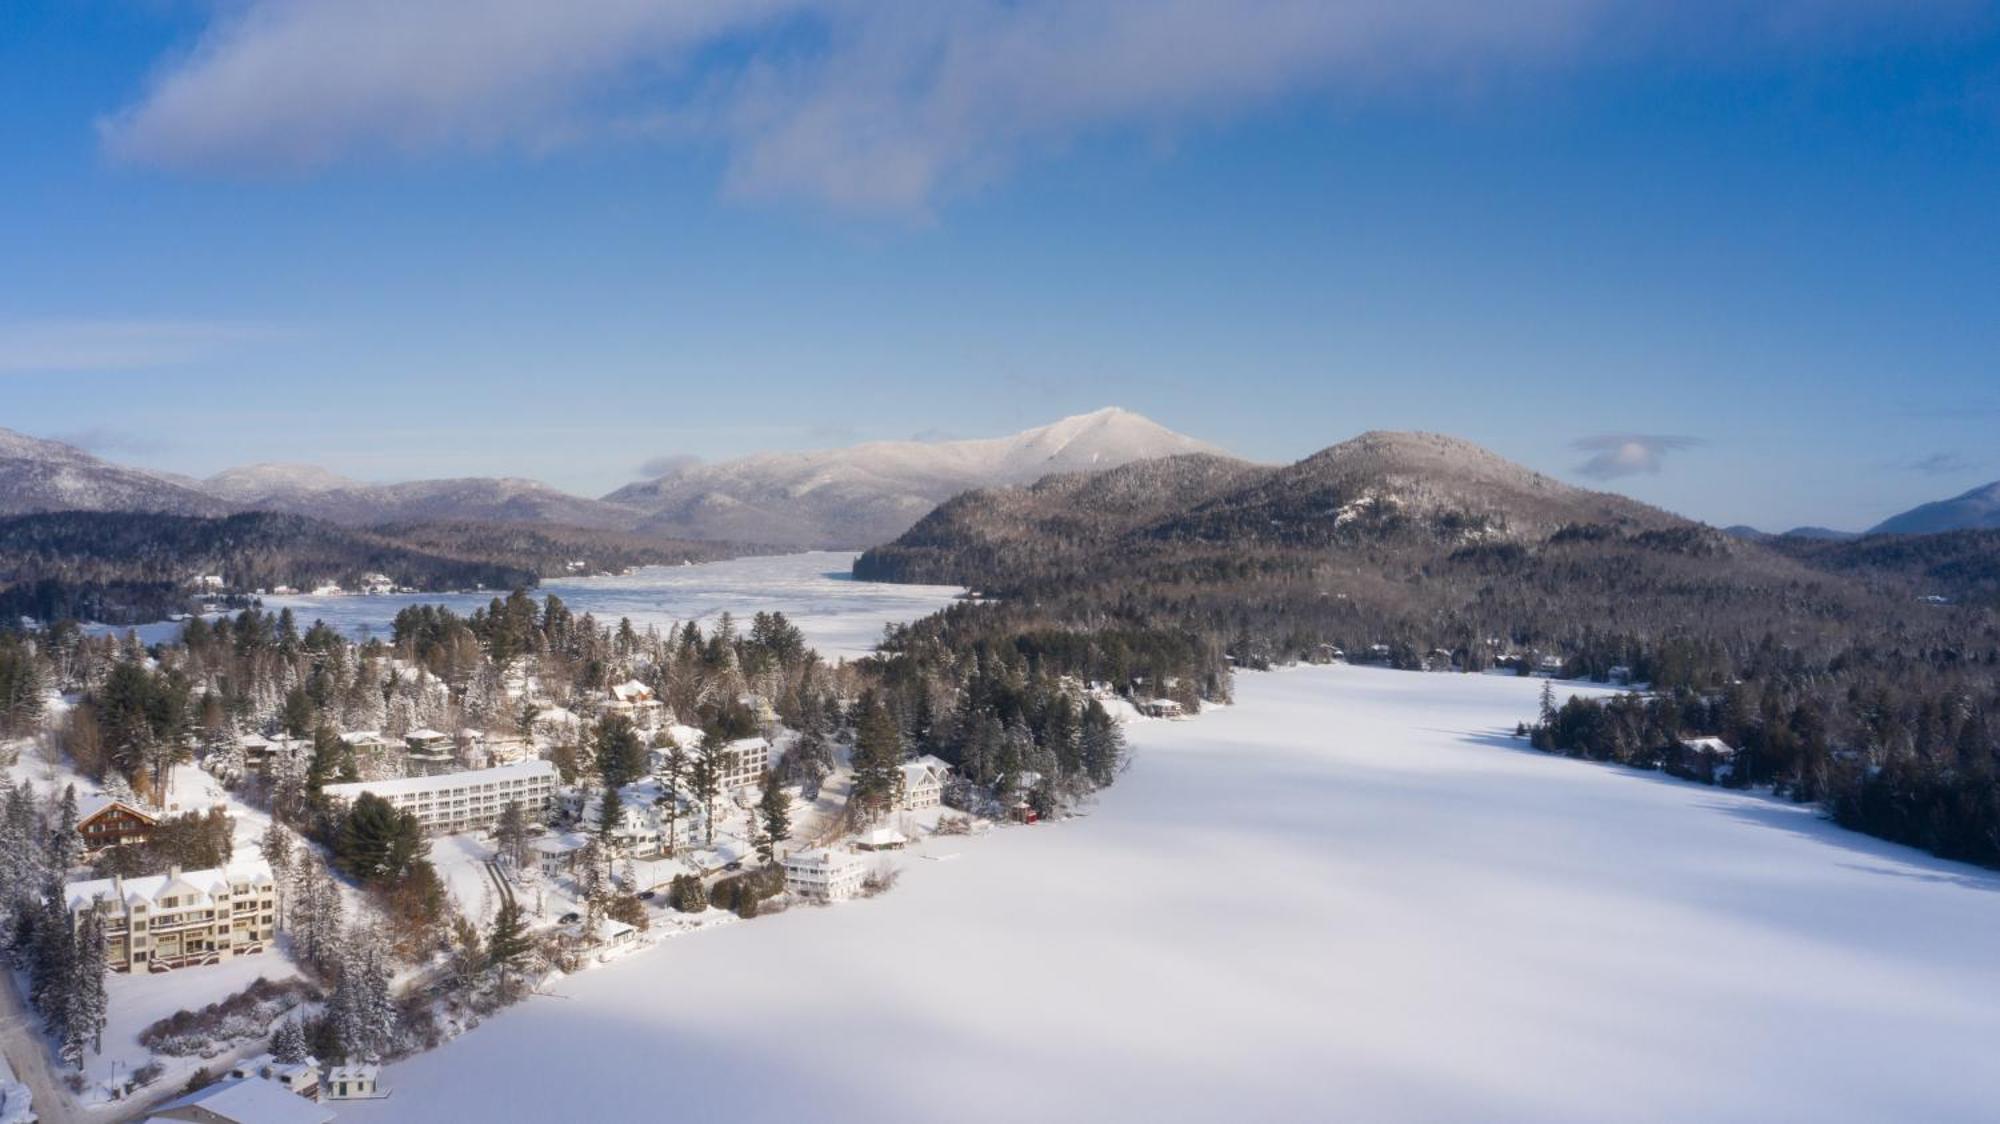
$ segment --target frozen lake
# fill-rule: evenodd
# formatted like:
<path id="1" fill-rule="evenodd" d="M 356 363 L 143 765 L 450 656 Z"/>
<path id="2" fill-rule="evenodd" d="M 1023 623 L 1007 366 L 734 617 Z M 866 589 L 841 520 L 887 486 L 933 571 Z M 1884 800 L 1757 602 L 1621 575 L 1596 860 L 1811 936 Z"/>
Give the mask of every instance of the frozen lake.
<path id="1" fill-rule="evenodd" d="M 388 1069 L 389 1100 L 340 1105 L 343 1120 L 796 1119 L 861 1122 L 955 1120 L 1990 1120 L 2000 1097 L 2000 954 L 2000 878 L 1836 829 L 1807 810 L 1651 775 L 1538 755 L 1501 733 L 1534 711 L 1539 682 L 1336 667 L 1239 677 L 1239 705 L 1187 722 L 1138 725 L 1135 765 L 1086 820 L 923 844 L 887 897 L 825 909 L 804 908 L 680 940 L 572 978 L 438 1050 Z"/>
<path id="2" fill-rule="evenodd" d="M 963 590 L 957 588 L 856 582 L 849 575 L 856 553 L 815 552 L 747 558 L 681 567 L 644 567 L 624 576 L 551 579 L 532 592 L 538 597 L 554 593 L 578 615 L 588 612 L 607 625 L 629 617 L 637 628 L 654 625 L 663 630 L 691 619 L 707 624 L 727 610 L 746 626 L 756 611 L 783 611 L 825 659 L 852 658 L 871 652 L 887 624 L 912 621 L 947 605 Z M 265 597 L 268 610 L 291 608 L 303 627 L 318 619 L 355 638 L 389 638 L 395 613 L 411 604 L 442 604 L 463 615 L 488 605 L 496 594 L 488 593 Z"/>

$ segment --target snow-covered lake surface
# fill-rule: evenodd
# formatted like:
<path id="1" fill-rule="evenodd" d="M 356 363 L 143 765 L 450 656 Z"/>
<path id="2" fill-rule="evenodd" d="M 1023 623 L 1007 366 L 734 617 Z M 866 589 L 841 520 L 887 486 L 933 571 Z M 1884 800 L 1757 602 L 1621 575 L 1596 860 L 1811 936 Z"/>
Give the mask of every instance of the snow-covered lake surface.
<path id="1" fill-rule="evenodd" d="M 1135 765 L 1086 820 L 924 843 L 888 896 L 824 909 L 804 908 L 680 940 L 574 977 L 440 1049 L 388 1069 L 389 1100 L 341 1105 L 343 1120 L 798 1119 L 821 1121 L 1037 1120 L 1991 1120 L 1999 1100 L 2000 878 L 1836 829 L 1805 809 L 1635 772 L 1537 755 L 1503 733 L 1534 710 L 1539 682 L 1336 667 L 1239 677 L 1237 705 L 1189 722 L 1134 726 Z"/>
<path id="2" fill-rule="evenodd" d="M 644 567 L 624 576 L 551 579 L 532 592 L 538 597 L 554 593 L 576 614 L 591 613 L 605 624 L 629 617 L 640 630 L 651 624 L 662 629 L 693 619 L 705 625 L 726 610 L 748 627 L 748 618 L 757 611 L 783 611 L 825 659 L 854 658 L 872 651 L 886 624 L 908 622 L 942 608 L 963 591 L 955 587 L 856 582 L 849 576 L 855 553 L 815 552 L 800 554 L 746 558 L 681 567 Z M 489 604 L 494 592 L 450 594 L 362 595 L 265 597 L 264 603 L 272 612 L 289 606 L 303 626 L 319 619 L 355 638 L 389 638 L 395 613 L 411 604 L 443 604 L 464 615 Z"/>

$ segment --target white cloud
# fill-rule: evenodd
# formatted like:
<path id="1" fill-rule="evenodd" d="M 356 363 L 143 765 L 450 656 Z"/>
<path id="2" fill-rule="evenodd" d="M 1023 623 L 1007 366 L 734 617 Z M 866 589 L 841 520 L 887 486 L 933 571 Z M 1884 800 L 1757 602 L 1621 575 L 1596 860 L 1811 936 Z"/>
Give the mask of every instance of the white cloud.
<path id="1" fill-rule="evenodd" d="M 1573 443 L 1574 448 L 1595 453 L 1575 469 L 1576 473 L 1596 479 L 1611 479 L 1633 475 L 1659 473 L 1667 454 L 1699 446 L 1701 442 L 1695 438 L 1680 436 L 1625 434 L 1607 434 L 1582 438 Z"/>
<path id="2" fill-rule="evenodd" d="M 264 330 L 244 325 L 199 322 L 139 320 L 64 320 L 0 323 L 0 374 L 20 374 L 134 371 L 186 364 L 208 358 L 232 345 L 267 335 Z"/>
<path id="3" fill-rule="evenodd" d="M 716 143 L 727 153 L 726 189 L 742 196 L 803 196 L 849 208 L 922 209 L 941 192 L 976 184 L 1096 128 L 1166 128 L 1220 117 L 1293 94 L 1388 87 L 1418 91 L 1479 79 L 1488 69 L 1577 57 L 1605 38 L 1641 39 L 1677 25 L 1729 23 L 1733 33 L 1792 39 L 1816 22 L 1852 23 L 1854 14 L 1964 4 L 1962 0 L 1713 0 L 1698 6 L 1702 19 L 1665 0 L 1011 0 L 934 0 L 905 4 L 828 0 L 243 0 L 226 6 L 189 52 L 166 63 L 138 102 L 98 123 L 106 150 L 116 158 L 153 165 L 265 169 L 310 168 L 356 156 L 509 146 L 538 151 L 596 136 L 646 134 Z"/>

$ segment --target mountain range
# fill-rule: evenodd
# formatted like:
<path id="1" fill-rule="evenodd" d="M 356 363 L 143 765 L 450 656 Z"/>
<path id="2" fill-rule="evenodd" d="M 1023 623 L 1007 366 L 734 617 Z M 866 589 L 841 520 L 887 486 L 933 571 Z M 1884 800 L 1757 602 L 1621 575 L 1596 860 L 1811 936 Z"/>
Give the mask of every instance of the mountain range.
<path id="1" fill-rule="evenodd" d="M 970 488 L 1025 483 L 1051 473 L 1096 470 L 1154 457 L 1220 450 L 1123 410 L 1108 408 L 1005 437 L 937 442 L 880 442 L 817 452 L 770 453 L 686 467 L 591 500 L 535 481 L 515 478 L 457 478 L 386 484 L 361 483 L 312 465 L 257 464 L 198 479 L 116 465 L 69 445 L 0 430 L 0 515 L 79 510 L 216 516 L 254 510 L 300 515 L 348 526 L 451 523 L 526 524 L 794 548 L 862 547 L 895 537 L 948 497 Z"/>
<path id="2" fill-rule="evenodd" d="M 639 528 L 684 538 L 727 539 L 791 546 L 863 547 L 893 539 L 942 502 L 967 489 L 1027 483 L 1053 473 L 1102 470 L 1137 461 L 1188 453 L 1220 454 L 1216 446 L 1173 432 L 1135 413 L 1111 407 L 1000 438 L 930 442 L 880 442 L 827 451 L 765 454 L 693 467 L 612 492 L 605 501 L 649 512 Z"/>
<path id="3" fill-rule="evenodd" d="M 1121 409 L 1105 408 L 1004 437 L 968 440 L 877 442 L 821 451 L 756 454 L 708 464 L 692 463 L 593 500 L 528 479 L 473 477 L 380 484 L 353 480 L 313 465 L 265 464 L 237 467 L 200 479 L 111 463 L 73 446 L 0 429 L 0 515 L 79 510 L 218 516 L 257 510 L 302 515 L 350 527 L 499 524 L 634 535 L 641 538 L 736 543 L 785 548 L 860 548 L 895 540 L 940 504 L 966 491 L 1029 484 L 1046 476 L 1101 471 L 1137 462 L 1192 455 L 1230 460 L 1221 449 Z M 1465 472 L 1526 505 L 1513 508 L 1516 518 L 1552 503 L 1561 508 L 1579 490 L 1506 463 L 1473 445 L 1437 436 L 1368 434 L 1261 482 L 1275 500 L 1321 471 L 1368 476 L 1371 452 L 1402 469 L 1394 490 L 1399 503 L 1421 507 L 1426 501 L 1426 472 Z M 2000 527 L 2000 481 L 1886 519 L 1867 534 L 1921 534 Z M 1783 537 L 1837 541 L 1857 536 L 1820 527 L 1799 527 Z M 1189 513 L 1188 535 L 1222 534 L 1215 515 Z M 1727 533 L 1750 541 L 1773 537 L 1740 525 Z"/>

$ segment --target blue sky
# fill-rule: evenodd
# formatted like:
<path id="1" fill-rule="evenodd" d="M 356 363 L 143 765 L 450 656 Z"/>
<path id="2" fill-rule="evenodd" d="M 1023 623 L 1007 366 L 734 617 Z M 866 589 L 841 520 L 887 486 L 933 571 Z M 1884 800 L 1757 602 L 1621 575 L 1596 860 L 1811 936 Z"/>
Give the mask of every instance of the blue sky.
<path id="1" fill-rule="evenodd" d="M 1114 403 L 1262 460 L 1292 459 L 1371 427 L 1449 431 L 1572 481 L 1608 486 L 1714 522 L 1855 526 L 2000 476 L 2000 14 L 1992 4 L 1875 0 L 1422 2 L 944 0 L 921 8 L 830 0 L 481 0 L 15 0 L 0 28 L 0 426 L 76 440 L 116 459 L 198 474 L 253 460 L 309 460 L 368 480 L 505 472 L 601 494 L 657 455 L 728 455 L 938 433 L 988 436 Z"/>

